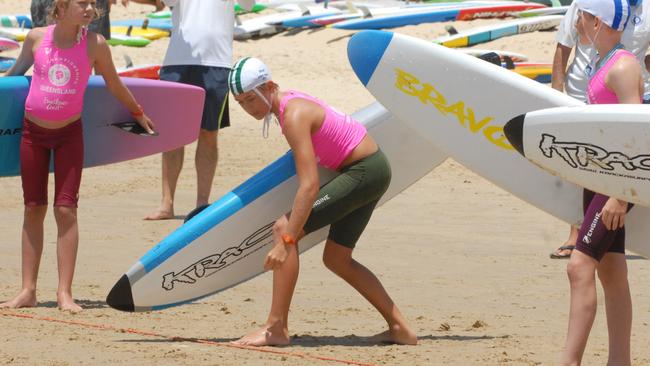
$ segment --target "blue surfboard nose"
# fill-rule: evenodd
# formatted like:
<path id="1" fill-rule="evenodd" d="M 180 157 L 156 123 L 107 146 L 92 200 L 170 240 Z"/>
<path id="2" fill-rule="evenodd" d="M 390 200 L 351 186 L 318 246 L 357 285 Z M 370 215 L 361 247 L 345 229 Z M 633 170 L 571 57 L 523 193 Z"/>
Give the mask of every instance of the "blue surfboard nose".
<path id="1" fill-rule="evenodd" d="M 367 85 L 384 54 L 393 37 L 393 33 L 384 31 L 368 30 L 355 34 L 349 41 L 347 50 L 349 61 L 354 71 L 363 84 Z"/>
<path id="2" fill-rule="evenodd" d="M 123 275 L 120 279 L 114 286 L 109 293 L 106 299 L 107 304 L 113 308 L 119 310 L 129 312 L 134 312 L 134 306 L 130 282 L 127 276 Z"/>
<path id="3" fill-rule="evenodd" d="M 525 156 L 524 152 L 523 141 L 523 131 L 525 118 L 526 114 L 522 114 L 507 122 L 504 126 L 504 133 L 512 146 L 523 156 Z"/>

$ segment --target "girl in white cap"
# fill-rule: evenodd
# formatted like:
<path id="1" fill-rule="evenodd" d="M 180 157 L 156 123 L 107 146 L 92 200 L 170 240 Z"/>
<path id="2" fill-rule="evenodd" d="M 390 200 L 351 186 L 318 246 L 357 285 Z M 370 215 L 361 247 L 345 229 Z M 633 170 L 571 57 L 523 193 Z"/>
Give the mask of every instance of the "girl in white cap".
<path id="1" fill-rule="evenodd" d="M 580 365 L 597 309 L 597 296 L 595 284 L 596 271 L 604 290 L 609 338 L 609 354 L 608 365 L 631 365 L 630 344 L 632 317 L 632 308 L 625 257 L 625 214 L 633 206 L 618 199 L 585 190 L 583 199 L 585 215 L 576 246 L 569 260 L 567 269 L 571 290 L 571 299 L 567 339 L 561 358 L 561 365 Z M 577 27 L 582 44 L 592 43 L 599 55 L 586 69 L 590 77 L 587 90 L 589 104 L 642 104 L 643 84 L 641 67 L 634 54 L 624 49 L 620 42 L 622 32 L 628 20 L 630 9 L 626 0 L 577 0 L 579 11 Z"/>
<path id="2" fill-rule="evenodd" d="M 281 91 L 273 81 L 267 67 L 257 58 L 244 58 L 237 62 L 230 73 L 229 82 L 232 93 L 246 112 L 257 119 L 264 119 L 264 134 L 268 134 L 268 126 L 271 119 L 276 116 L 293 153 L 299 184 L 291 212 L 279 218 L 273 227 L 274 243 L 264 262 L 265 269 L 273 270 L 273 295 L 270 313 L 264 326 L 238 340 L 235 344 L 256 346 L 289 344 L 288 315 L 291 300 L 297 279 L 299 266 L 297 244 L 303 236 L 329 225 L 330 229 L 322 258 L 326 267 L 345 280 L 364 296 L 380 313 L 388 323 L 388 330 L 379 336 L 378 340 L 401 344 L 416 344 L 417 339 L 399 310 L 374 274 L 368 269 L 352 258 L 352 251 L 367 224 L 378 201 L 389 186 L 391 175 L 389 162 L 363 125 L 315 98 L 293 90 Z M 318 165 L 340 172 L 338 176 L 319 189 Z"/>

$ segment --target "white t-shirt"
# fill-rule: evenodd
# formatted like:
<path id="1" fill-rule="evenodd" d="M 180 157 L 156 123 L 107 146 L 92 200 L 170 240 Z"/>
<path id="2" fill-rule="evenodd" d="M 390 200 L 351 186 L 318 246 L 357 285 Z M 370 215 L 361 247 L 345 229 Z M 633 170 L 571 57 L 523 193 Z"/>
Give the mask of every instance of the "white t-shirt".
<path id="1" fill-rule="evenodd" d="M 556 36 L 556 41 L 564 46 L 572 48 L 577 45 L 574 59 L 566 72 L 565 89 L 567 94 L 582 101 L 587 101 L 586 92 L 589 77 L 585 70 L 588 64 L 598 56 L 594 47 L 581 45 L 575 24 L 577 20 L 577 11 L 576 0 L 571 5 L 564 17 Z M 625 49 L 635 54 L 640 63 L 643 74 L 645 93 L 650 92 L 650 84 L 649 75 L 645 67 L 644 59 L 650 43 L 650 3 L 645 7 L 645 0 L 639 0 L 639 5 L 632 7 L 632 13 L 621 38 L 621 42 Z"/>
<path id="2" fill-rule="evenodd" d="M 176 65 L 198 65 L 231 68 L 232 64 L 232 48 L 234 24 L 234 0 L 164 0 L 164 3 L 172 9 L 172 21 L 173 27 L 170 42 L 163 62 L 163 66 Z M 255 4 L 255 0 L 237 0 L 243 8 L 250 9 Z"/>

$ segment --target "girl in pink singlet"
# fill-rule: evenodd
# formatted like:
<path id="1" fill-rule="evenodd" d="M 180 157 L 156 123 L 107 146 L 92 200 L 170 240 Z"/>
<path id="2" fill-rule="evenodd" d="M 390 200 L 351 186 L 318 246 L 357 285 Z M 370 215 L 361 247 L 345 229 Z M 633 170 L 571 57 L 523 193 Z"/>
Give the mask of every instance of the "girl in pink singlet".
<path id="1" fill-rule="evenodd" d="M 50 16 L 56 24 L 31 30 L 25 40 L 20 56 L 6 75 L 23 75 L 33 65 L 33 74 L 28 96 L 25 103 L 25 116 L 20 148 L 20 162 L 25 208 L 22 236 L 22 289 L 18 296 L 0 306 L 13 308 L 37 306 L 36 285 L 43 244 L 44 219 L 46 214 L 48 201 L 47 186 L 50 158 L 53 152 L 55 182 L 54 211 L 58 231 L 57 240 L 57 253 L 59 276 L 57 302 L 60 309 L 75 312 L 82 310 L 74 301 L 71 289 L 78 245 L 77 204 L 83 164 L 83 139 L 81 117 L 84 93 L 93 67 L 104 78 L 108 90 L 131 111 L 132 115 L 145 130 L 153 134 L 153 124 L 117 75 L 108 45 L 102 36 L 85 30 L 89 23 L 98 16 L 94 0 L 54 0 Z"/>
<path id="2" fill-rule="evenodd" d="M 274 245 L 268 254 L 264 263 L 265 269 L 273 270 L 273 293 L 271 309 L 265 325 L 235 342 L 242 346 L 289 345 L 288 313 L 298 274 L 298 242 L 304 236 L 326 226 L 330 227 L 323 255 L 325 266 L 351 285 L 373 305 L 388 323 L 388 330 L 378 336 L 376 340 L 402 344 L 417 344 L 417 339 L 399 310 L 374 274 L 367 268 L 352 258 L 352 252 L 367 224 L 379 200 L 389 186 L 391 175 L 389 162 L 362 124 L 337 111 L 318 99 L 294 90 L 281 91 L 273 81 L 267 68 L 259 59 L 245 58 L 235 64 L 229 75 L 230 90 L 244 110 L 257 119 L 264 119 L 264 131 L 268 132 L 268 123 L 273 116 L 277 117 L 283 133 L 292 150 L 299 184 L 290 213 L 278 218 L 273 228 Z M 339 171 L 339 175 L 320 188 L 317 166 Z"/>
<path id="3" fill-rule="evenodd" d="M 571 291 L 571 297 L 568 332 L 564 350 L 560 361 L 560 365 L 580 365 L 597 309 L 597 297 L 595 277 L 596 271 L 604 291 L 609 339 L 609 361 L 602 360 L 596 363 L 612 365 L 631 365 L 630 343 L 632 319 L 632 306 L 627 274 L 625 254 L 625 215 L 632 206 L 622 200 L 585 190 L 583 201 L 585 215 L 576 246 L 569 260 L 567 268 Z M 633 54 L 623 49 L 619 42 L 630 13 L 629 6 L 626 0 L 577 0 L 579 12 L 577 26 L 582 44 L 592 43 L 600 56 L 586 69 L 590 75 L 587 93 L 590 104 L 642 104 L 643 86 L 641 66 Z"/>

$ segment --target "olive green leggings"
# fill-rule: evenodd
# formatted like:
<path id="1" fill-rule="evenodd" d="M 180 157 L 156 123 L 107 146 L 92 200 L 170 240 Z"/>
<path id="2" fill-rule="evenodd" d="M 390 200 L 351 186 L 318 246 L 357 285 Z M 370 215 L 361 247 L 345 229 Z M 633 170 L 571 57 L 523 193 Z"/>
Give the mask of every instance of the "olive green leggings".
<path id="1" fill-rule="evenodd" d="M 355 245 L 365 228 L 379 200 L 388 188 L 391 178 L 391 170 L 389 162 L 381 150 L 378 151 L 369 156 L 357 161 L 342 169 L 341 174 L 323 186 L 320 190 L 304 228 L 306 234 L 317 230 L 331 224 L 328 239 L 352 249 Z"/>

